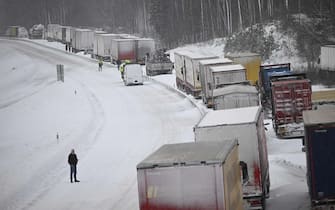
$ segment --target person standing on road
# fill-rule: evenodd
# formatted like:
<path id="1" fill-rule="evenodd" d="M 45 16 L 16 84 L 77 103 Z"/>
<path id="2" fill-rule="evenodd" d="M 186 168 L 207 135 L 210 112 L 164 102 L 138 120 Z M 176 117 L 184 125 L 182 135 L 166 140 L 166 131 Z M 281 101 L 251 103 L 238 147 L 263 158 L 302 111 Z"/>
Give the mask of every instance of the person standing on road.
<path id="1" fill-rule="evenodd" d="M 73 180 L 73 177 L 75 182 L 80 182 L 77 178 L 77 166 L 76 168 L 78 161 L 77 157 L 73 148 L 71 151 L 71 152 L 68 157 L 68 163 L 70 166 L 70 180 L 72 184 Z"/>
<path id="2" fill-rule="evenodd" d="M 117 66 L 118 71 L 120 68 L 121 62 L 122 61 L 118 59 L 116 62 Z"/>
<path id="3" fill-rule="evenodd" d="M 102 59 L 99 59 L 98 65 L 99 67 L 98 71 L 102 71 L 103 62 Z"/>

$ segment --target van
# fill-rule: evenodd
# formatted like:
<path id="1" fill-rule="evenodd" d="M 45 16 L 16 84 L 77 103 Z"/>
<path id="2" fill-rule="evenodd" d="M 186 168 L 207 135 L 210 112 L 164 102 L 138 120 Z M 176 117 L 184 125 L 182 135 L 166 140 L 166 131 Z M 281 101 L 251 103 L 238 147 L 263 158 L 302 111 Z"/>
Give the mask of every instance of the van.
<path id="1" fill-rule="evenodd" d="M 135 85 L 140 84 L 138 85 L 143 85 L 143 77 L 142 68 L 140 64 L 126 64 L 124 68 L 124 82 L 126 86 L 131 85 Z"/>

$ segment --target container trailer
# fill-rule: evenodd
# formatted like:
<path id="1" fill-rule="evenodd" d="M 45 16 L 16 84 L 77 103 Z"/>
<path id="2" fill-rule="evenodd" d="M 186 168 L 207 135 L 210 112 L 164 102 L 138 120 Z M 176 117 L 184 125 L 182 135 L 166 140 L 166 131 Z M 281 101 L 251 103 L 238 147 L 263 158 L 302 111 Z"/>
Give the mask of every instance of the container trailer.
<path id="1" fill-rule="evenodd" d="M 307 168 L 307 181 L 312 209 L 313 210 L 328 210 L 335 209 L 335 184 L 334 180 L 335 174 L 335 165 L 333 164 L 335 160 L 335 155 L 334 151 L 335 145 L 335 109 L 330 109 L 328 110 L 311 110 L 303 112 L 303 116 L 305 133 L 304 137 Z"/>
<path id="2" fill-rule="evenodd" d="M 114 39 L 118 39 L 120 36 L 116 34 L 100 33 L 96 33 L 95 35 L 95 39 L 94 44 L 93 53 L 96 58 L 100 58 L 106 61 L 109 61 L 111 57 L 112 45 L 112 40 Z"/>
<path id="3" fill-rule="evenodd" d="M 135 43 L 136 53 L 136 63 L 143 64 L 145 64 L 145 60 L 147 55 L 153 53 L 155 50 L 155 42 L 153 39 L 149 38 L 137 38 Z"/>
<path id="4" fill-rule="evenodd" d="M 238 155 L 238 147 L 237 140 L 228 140 L 219 142 L 195 142 L 164 145 L 144 160 L 137 165 L 137 173 L 139 200 L 140 210 L 224 210 L 243 210 L 240 170 Z"/>
<path id="5" fill-rule="evenodd" d="M 75 29 L 74 40 L 73 50 L 77 52 L 79 51 L 83 51 L 87 52 L 88 51 L 93 51 L 94 35 L 94 31 L 93 31 L 89 29 L 77 29 L 79 28 Z"/>
<path id="6" fill-rule="evenodd" d="M 69 26 L 63 26 L 61 27 L 62 33 L 62 37 L 61 39 L 62 43 L 69 44 L 71 41 L 71 27 Z"/>
<path id="7" fill-rule="evenodd" d="M 270 77 L 271 91 L 272 119 L 274 129 L 277 135 L 282 138 L 286 138 L 303 137 L 304 133 L 302 113 L 305 110 L 311 110 L 312 108 L 311 93 L 312 95 L 311 86 L 311 81 L 307 79 L 305 74 L 288 74 L 290 75 L 274 76 Z"/>
<path id="8" fill-rule="evenodd" d="M 114 62 L 112 63 L 116 63 L 117 60 L 123 61 L 128 60 L 133 63 L 137 62 L 136 61 L 136 40 L 134 39 L 113 39 L 112 41 L 111 60 Z"/>
<path id="9" fill-rule="evenodd" d="M 326 46 L 321 46 L 321 50 L 320 61 L 321 68 L 322 70 L 335 71 L 335 45 L 324 45 Z"/>

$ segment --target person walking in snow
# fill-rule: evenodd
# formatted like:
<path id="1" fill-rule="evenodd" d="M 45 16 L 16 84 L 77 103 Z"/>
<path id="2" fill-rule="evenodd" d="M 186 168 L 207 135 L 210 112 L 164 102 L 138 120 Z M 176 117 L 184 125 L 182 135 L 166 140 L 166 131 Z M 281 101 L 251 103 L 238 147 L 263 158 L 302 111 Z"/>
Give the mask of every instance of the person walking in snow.
<path id="1" fill-rule="evenodd" d="M 99 59 L 98 65 L 99 67 L 98 71 L 102 71 L 103 62 L 102 59 Z"/>
<path id="2" fill-rule="evenodd" d="M 118 59 L 116 62 L 117 66 L 118 71 L 120 68 L 121 62 L 122 61 Z"/>
<path id="3" fill-rule="evenodd" d="M 71 152 L 68 157 L 68 163 L 70 166 L 70 180 L 72 184 L 73 180 L 73 177 L 75 182 L 80 182 L 77 178 L 77 166 L 76 168 L 78 161 L 77 157 L 73 148 L 71 151 Z"/>

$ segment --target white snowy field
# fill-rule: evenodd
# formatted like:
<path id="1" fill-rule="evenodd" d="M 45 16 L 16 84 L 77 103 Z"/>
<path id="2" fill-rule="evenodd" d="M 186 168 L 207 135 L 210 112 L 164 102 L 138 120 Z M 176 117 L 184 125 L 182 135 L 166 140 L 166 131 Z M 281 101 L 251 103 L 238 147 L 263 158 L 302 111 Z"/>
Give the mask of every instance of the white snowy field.
<path id="1" fill-rule="evenodd" d="M 142 160 L 162 144 L 193 141 L 193 127 L 199 120 L 203 112 L 207 111 L 200 100 L 196 100 L 190 96 L 183 96 L 175 91 L 175 75 L 163 75 L 152 77 L 156 82 L 147 79 L 143 86 L 124 86 L 115 67 L 108 64 L 104 65 L 102 73 L 97 71 L 97 61 L 65 52 L 61 45 L 56 49 L 52 49 L 55 44 L 42 41 L 38 44 L 28 41 L 17 41 L 0 39 L 0 126 L 0 209 L 58 209 L 112 209 L 129 210 L 138 209 L 136 170 L 136 164 Z M 267 210 L 298 210 L 308 209 L 309 201 L 306 180 L 306 170 L 305 155 L 301 150 L 301 139 L 280 140 L 276 138 L 270 122 L 266 121 L 267 131 L 271 186 L 270 197 L 267 201 Z M 78 172 L 79 183 L 70 183 L 67 156 L 73 147 L 79 157 Z M 56 81 L 56 67 L 59 63 L 65 65 L 65 83 Z M 58 133 L 59 139 L 55 138 Z"/>

